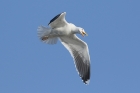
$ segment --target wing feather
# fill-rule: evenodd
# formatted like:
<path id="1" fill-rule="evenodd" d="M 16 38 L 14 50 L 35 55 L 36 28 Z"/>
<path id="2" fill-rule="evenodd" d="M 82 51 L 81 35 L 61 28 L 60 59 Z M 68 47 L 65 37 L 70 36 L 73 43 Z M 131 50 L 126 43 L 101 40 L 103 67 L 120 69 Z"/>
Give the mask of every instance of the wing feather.
<path id="1" fill-rule="evenodd" d="M 49 26 L 52 28 L 56 28 L 65 26 L 67 23 L 67 21 L 65 19 L 66 12 L 62 12 L 64 13 L 61 13 L 56 16 L 50 21 Z"/>
<path id="2" fill-rule="evenodd" d="M 70 53 L 74 60 L 75 65 L 78 72 L 81 78 L 85 84 L 88 84 L 90 79 L 90 59 L 89 55 L 88 48 L 87 44 L 77 37 L 76 35 L 72 35 L 71 37 L 63 37 L 59 38 L 61 39 L 61 42 L 66 48 Z"/>

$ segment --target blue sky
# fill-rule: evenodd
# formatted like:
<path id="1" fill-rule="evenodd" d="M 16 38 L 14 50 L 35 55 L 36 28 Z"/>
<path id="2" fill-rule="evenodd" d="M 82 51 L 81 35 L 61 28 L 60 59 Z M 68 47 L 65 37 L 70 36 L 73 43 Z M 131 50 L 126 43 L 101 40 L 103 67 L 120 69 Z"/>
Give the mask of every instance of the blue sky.
<path id="1" fill-rule="evenodd" d="M 0 7 L 0 29 L 1 27 L 0 41 L 0 93 L 140 93 L 140 4 L 140 0 L 88 0 L 84 1 L 80 0 L 57 0 L 59 1 L 50 0 L 1 0 Z M 91 61 L 91 80 L 89 85 L 85 85 L 81 80 L 78 75 L 75 69 L 74 63 L 72 58 L 68 52 L 60 42 L 55 45 L 48 45 L 41 42 L 37 36 L 37 27 L 41 25 L 47 26 L 48 22 L 56 15 L 64 11 L 67 12 L 66 17 L 67 21 L 73 23 L 78 26 L 83 27 L 88 34 L 88 36 L 83 38 L 82 36 L 78 35 L 81 39 L 88 43 Z"/>

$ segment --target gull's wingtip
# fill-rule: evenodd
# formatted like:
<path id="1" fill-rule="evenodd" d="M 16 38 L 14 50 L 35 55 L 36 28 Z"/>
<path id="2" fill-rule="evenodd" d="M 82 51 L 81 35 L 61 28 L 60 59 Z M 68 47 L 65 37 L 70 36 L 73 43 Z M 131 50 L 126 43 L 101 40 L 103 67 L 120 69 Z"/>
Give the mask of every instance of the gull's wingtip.
<path id="1" fill-rule="evenodd" d="M 86 80 L 88 81 L 82 81 L 87 85 L 89 85 L 90 80 Z"/>
<path id="2" fill-rule="evenodd" d="M 66 15 L 66 12 L 61 13 L 64 15 Z"/>

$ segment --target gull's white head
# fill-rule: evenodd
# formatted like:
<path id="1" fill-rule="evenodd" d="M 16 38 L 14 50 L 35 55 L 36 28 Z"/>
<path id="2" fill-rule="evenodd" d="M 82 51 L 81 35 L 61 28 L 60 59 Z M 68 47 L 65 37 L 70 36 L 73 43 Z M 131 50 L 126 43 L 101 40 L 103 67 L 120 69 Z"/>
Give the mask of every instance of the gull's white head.
<path id="1" fill-rule="evenodd" d="M 75 26 L 74 24 L 70 23 L 73 34 L 77 34 L 75 33 L 81 34 L 84 38 L 85 35 L 88 36 L 86 32 L 85 32 L 83 28 Z"/>
<path id="2" fill-rule="evenodd" d="M 87 33 L 83 30 L 85 29 L 79 27 L 79 29 L 78 29 L 80 34 L 84 37 L 86 35 L 87 37 Z"/>

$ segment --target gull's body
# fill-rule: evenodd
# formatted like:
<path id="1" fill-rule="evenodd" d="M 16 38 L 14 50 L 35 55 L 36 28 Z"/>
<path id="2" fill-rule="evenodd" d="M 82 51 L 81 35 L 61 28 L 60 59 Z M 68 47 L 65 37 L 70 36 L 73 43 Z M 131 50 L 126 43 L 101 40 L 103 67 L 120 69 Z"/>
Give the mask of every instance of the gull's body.
<path id="1" fill-rule="evenodd" d="M 82 36 L 86 35 L 86 34 L 83 28 L 79 27 L 77 27 L 73 24 L 72 23 L 68 23 L 65 19 L 66 12 L 62 12 L 64 13 L 61 13 L 56 16 L 52 19 L 48 25 L 51 27 L 49 28 L 47 28 L 42 26 L 38 27 L 38 35 L 42 41 L 47 43 L 50 44 L 56 44 L 58 39 L 60 39 L 61 42 L 70 53 L 74 60 L 75 65 L 79 74 L 81 78 L 85 84 L 88 84 L 90 79 L 90 58 L 87 44 L 76 36 L 75 34 L 78 33 L 84 35 Z"/>

